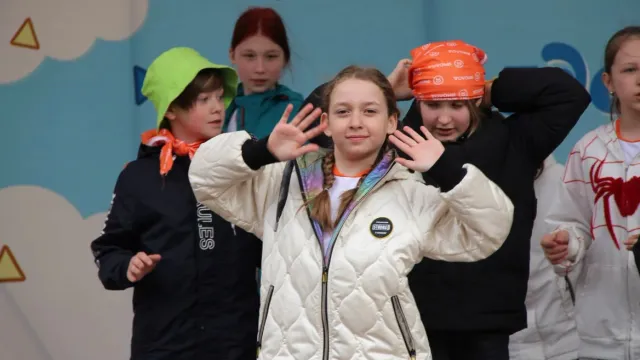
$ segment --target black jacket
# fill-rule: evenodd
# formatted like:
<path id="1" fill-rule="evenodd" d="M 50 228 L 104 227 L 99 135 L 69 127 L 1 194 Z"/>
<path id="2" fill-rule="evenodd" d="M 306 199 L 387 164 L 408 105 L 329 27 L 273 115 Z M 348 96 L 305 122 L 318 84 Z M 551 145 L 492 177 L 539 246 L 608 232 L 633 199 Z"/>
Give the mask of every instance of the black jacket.
<path id="1" fill-rule="evenodd" d="M 159 173 L 159 147 L 149 147 L 142 145 L 137 159 L 127 165 L 118 178 L 111 207 L 102 235 L 91 243 L 91 247 L 99 270 L 98 275 L 105 288 L 111 290 L 122 290 L 133 286 L 133 305 L 134 315 L 131 348 L 131 359 L 150 360 L 196 360 L 207 359 L 244 360 L 255 359 L 259 303 L 256 269 L 261 257 L 261 241 L 227 222 L 196 201 L 188 179 L 189 156 L 177 156 L 172 169 L 163 179 Z M 139 251 L 162 256 L 155 269 L 134 285 L 127 280 L 126 273 L 131 257 Z"/>
<path id="2" fill-rule="evenodd" d="M 322 96 L 328 83 L 324 83 L 317 87 L 316 87 L 304 101 L 300 108 L 304 108 L 307 104 L 311 104 L 315 107 L 321 107 L 323 112 L 328 111 L 324 107 Z M 312 139 L 309 140 L 310 143 L 314 143 L 321 147 L 325 148 L 329 148 L 333 147 L 331 138 L 327 137 L 323 132 L 321 134 Z M 314 123 L 307 128 L 310 129 L 320 124 L 320 117 L 314 121 Z"/>
<path id="3" fill-rule="evenodd" d="M 483 119 L 475 132 L 462 141 L 447 144 L 442 160 L 456 164 L 471 163 L 478 167 L 508 195 L 514 204 L 514 219 L 510 234 L 501 248 L 487 259 L 472 263 L 452 263 L 425 259 L 413 269 L 409 277 L 410 285 L 427 330 L 476 331 L 500 331 L 512 333 L 527 327 L 525 303 L 529 270 L 530 244 L 532 229 L 536 213 L 536 201 L 533 184 L 538 168 L 566 137 L 590 103 L 590 95 L 572 76 L 558 68 L 506 68 L 493 83 L 491 95 L 493 105 L 503 112 L 514 113 L 503 120 L 493 117 Z M 404 120 L 404 124 L 416 129 L 423 123 L 415 101 Z M 427 183 L 438 182 L 425 176 Z"/>

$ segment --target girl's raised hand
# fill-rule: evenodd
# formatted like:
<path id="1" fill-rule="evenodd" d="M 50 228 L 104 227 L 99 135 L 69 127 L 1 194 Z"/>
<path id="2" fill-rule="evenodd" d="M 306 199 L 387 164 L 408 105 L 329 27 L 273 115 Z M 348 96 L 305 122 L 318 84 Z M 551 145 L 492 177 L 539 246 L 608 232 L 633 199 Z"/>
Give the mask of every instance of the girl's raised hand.
<path id="1" fill-rule="evenodd" d="M 426 139 L 410 128 L 405 125 L 404 129 L 411 137 L 406 135 L 397 129 L 389 138 L 390 142 L 412 159 L 397 158 L 396 161 L 402 165 L 408 168 L 422 173 L 428 171 L 442 155 L 444 151 L 444 146 L 440 141 L 433 137 L 427 129 L 423 126 L 419 127 L 426 137 Z"/>
<path id="2" fill-rule="evenodd" d="M 283 113 L 282 118 L 270 134 L 267 144 L 268 149 L 274 157 L 280 161 L 285 161 L 294 159 L 306 153 L 318 150 L 318 145 L 314 144 L 305 144 L 309 140 L 317 136 L 323 132 L 327 124 L 321 124 L 308 130 L 306 130 L 318 117 L 322 112 L 320 108 L 313 109 L 313 105 L 309 104 L 300 110 L 291 122 L 287 122 L 293 109 L 293 105 L 289 104 Z"/>
<path id="3" fill-rule="evenodd" d="M 409 76 L 409 68 L 412 62 L 410 59 L 401 59 L 397 64 L 391 74 L 387 77 L 394 91 L 397 100 L 408 100 L 413 98 L 412 91 L 408 82 Z"/>

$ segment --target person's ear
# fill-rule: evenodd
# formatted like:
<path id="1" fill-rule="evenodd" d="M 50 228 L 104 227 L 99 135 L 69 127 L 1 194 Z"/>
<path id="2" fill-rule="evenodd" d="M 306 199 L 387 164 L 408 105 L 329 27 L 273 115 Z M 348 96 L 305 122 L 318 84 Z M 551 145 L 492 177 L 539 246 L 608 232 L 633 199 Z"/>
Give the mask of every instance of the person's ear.
<path id="1" fill-rule="evenodd" d="M 389 117 L 387 127 L 387 134 L 390 135 L 395 131 L 397 130 L 398 122 L 398 118 L 397 114 L 393 114 Z"/>
<path id="2" fill-rule="evenodd" d="M 170 121 L 175 121 L 175 120 L 177 117 L 177 115 L 175 111 L 170 107 L 166 112 L 164 116 L 166 118 Z"/>
<path id="3" fill-rule="evenodd" d="M 235 53 L 234 49 L 229 49 L 229 59 L 230 61 L 233 65 L 237 65 L 235 63 Z"/>
<path id="4" fill-rule="evenodd" d="M 330 137 L 332 136 L 328 126 L 328 114 L 325 112 L 323 112 L 321 116 L 321 120 L 320 124 L 322 125 L 326 125 L 325 130 L 323 131 L 326 136 Z"/>
<path id="5" fill-rule="evenodd" d="M 610 74 L 604 71 L 601 78 L 603 83 L 607 89 L 610 95 L 612 95 L 615 93 L 615 89 L 612 82 L 612 78 Z"/>

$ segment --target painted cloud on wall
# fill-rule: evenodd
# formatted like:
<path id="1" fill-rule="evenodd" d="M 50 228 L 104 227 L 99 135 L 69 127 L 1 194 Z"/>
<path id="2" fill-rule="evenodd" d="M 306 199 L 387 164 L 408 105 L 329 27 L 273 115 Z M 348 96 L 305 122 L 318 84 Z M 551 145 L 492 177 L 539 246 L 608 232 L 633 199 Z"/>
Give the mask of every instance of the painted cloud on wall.
<path id="1" fill-rule="evenodd" d="M 107 360 L 128 358 L 132 316 L 131 301 L 131 291 L 105 291 L 97 278 L 97 268 L 93 261 L 89 243 L 100 234 L 106 213 L 99 213 L 83 219 L 77 209 L 64 198 L 54 192 L 35 186 L 14 186 L 0 189 L 0 246 L 8 244 L 26 277 L 24 282 L 0 283 L 0 316 L 3 320 L 0 329 L 0 358 L 4 359 L 6 354 L 22 354 L 8 359 L 59 360 L 78 359 Z"/>
<path id="2" fill-rule="evenodd" d="M 143 24 L 148 8 L 148 0 L 59 0 L 53 1 L 31 0 L 2 0 L 2 10 L 0 16 L 0 84 L 17 81 L 30 73 L 47 57 L 65 61 L 72 60 L 86 53 L 98 38 L 110 41 L 124 40 L 133 34 Z"/>

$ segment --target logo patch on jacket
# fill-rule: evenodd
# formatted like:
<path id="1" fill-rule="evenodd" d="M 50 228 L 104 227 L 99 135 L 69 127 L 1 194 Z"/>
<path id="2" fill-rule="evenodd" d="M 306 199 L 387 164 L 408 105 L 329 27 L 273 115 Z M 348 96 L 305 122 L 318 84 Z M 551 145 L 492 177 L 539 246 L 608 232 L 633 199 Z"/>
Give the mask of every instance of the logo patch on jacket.
<path id="1" fill-rule="evenodd" d="M 370 226 L 370 231 L 373 236 L 377 238 L 384 238 L 388 236 L 392 232 L 393 228 L 393 224 L 392 224 L 391 220 L 385 217 L 380 217 L 373 220 Z"/>

